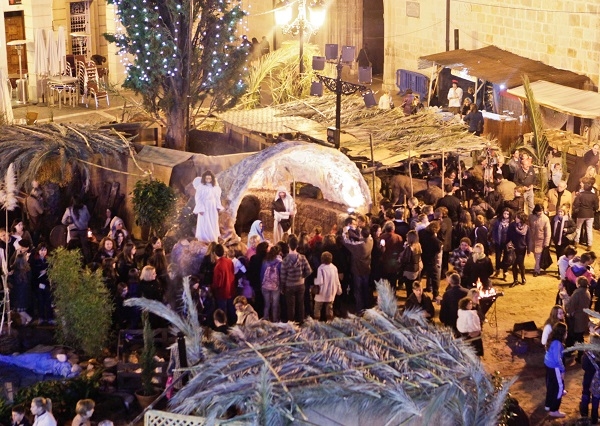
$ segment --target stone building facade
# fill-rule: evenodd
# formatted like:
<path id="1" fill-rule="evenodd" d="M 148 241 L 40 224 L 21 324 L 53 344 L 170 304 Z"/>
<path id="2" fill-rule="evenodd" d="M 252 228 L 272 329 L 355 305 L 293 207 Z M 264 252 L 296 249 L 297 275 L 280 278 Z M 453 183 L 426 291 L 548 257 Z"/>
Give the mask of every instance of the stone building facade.
<path id="1" fill-rule="evenodd" d="M 492 45 L 519 55 L 559 68 L 586 75 L 598 86 L 600 78 L 600 3 L 596 0 L 444 0 L 384 0 L 385 46 L 384 84 L 390 88 L 395 87 L 395 71 L 401 68 L 418 71 L 428 75 L 431 70 L 418 70 L 418 60 L 420 56 L 446 51 L 446 6 L 449 5 L 450 49 L 454 49 L 454 30 L 458 28 L 460 48 L 470 50 Z"/>

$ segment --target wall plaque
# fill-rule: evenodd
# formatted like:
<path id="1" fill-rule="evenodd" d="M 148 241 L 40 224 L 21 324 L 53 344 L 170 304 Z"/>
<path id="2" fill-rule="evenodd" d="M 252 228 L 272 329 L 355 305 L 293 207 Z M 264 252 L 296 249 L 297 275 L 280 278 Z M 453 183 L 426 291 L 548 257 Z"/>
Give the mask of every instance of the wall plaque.
<path id="1" fill-rule="evenodd" d="M 420 4 L 417 2 L 407 1 L 406 4 L 406 16 L 411 17 L 420 18 Z"/>

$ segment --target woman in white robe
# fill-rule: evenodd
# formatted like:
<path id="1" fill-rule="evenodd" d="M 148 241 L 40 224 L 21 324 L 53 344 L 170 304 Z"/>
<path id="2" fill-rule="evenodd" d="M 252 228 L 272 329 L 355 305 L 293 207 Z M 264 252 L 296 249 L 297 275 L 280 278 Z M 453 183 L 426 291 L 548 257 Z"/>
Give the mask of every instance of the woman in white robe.
<path id="1" fill-rule="evenodd" d="M 202 176 L 194 179 L 193 185 L 196 190 L 195 199 L 195 207 L 193 212 L 198 215 L 195 235 L 198 240 L 204 242 L 217 242 L 220 235 L 219 224 L 219 211 L 224 210 L 221 201 L 221 188 L 217 185 L 215 177 L 211 171 L 206 171 Z"/>
<path id="2" fill-rule="evenodd" d="M 279 242 L 286 233 L 290 234 L 291 222 L 296 213 L 296 207 L 295 202 L 284 186 L 278 187 L 273 206 L 274 223 L 273 238 L 273 243 Z M 286 227 L 285 231 L 281 223 L 282 220 L 289 220 L 289 227 Z"/>

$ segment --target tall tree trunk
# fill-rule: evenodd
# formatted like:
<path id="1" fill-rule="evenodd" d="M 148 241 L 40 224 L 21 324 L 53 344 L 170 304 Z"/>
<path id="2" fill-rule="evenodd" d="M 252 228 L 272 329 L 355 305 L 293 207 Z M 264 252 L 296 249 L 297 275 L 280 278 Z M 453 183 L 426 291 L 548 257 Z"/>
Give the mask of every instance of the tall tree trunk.
<path id="1" fill-rule="evenodd" d="M 187 120 L 186 122 L 187 107 L 186 102 L 182 101 L 173 103 L 170 108 L 166 111 L 167 121 L 167 132 L 165 138 L 165 147 L 177 150 L 185 151 L 187 149 L 186 144 Z"/>

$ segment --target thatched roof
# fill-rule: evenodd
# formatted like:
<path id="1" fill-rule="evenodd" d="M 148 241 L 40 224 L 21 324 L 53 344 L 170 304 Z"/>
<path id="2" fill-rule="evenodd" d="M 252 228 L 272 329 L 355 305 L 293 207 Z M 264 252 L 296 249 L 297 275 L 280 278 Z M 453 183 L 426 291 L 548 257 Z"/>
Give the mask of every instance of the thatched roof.
<path id="1" fill-rule="evenodd" d="M 498 84 L 503 84 L 509 89 L 522 85 L 522 75 L 528 75 L 531 81 L 544 80 L 571 87 L 580 88 L 590 79 L 586 76 L 571 71 L 559 69 L 531 59 L 517 55 L 494 46 L 487 46 L 479 49 L 471 50 L 460 49 L 423 56 L 419 60 L 419 69 L 428 68 L 436 64 L 449 68 L 466 71 L 469 75 Z"/>
<path id="2" fill-rule="evenodd" d="M 366 109 L 362 98 L 355 96 L 342 98 L 341 130 L 354 136 L 354 140 L 347 140 L 342 143 L 342 151 L 354 159 L 362 158 L 367 160 L 371 159 L 370 137 L 372 136 L 375 162 L 384 165 L 394 164 L 411 157 L 440 155 L 442 151 L 449 152 L 470 152 L 476 150 L 481 150 L 490 145 L 497 147 L 496 142 L 468 133 L 467 128 L 447 113 L 443 113 L 434 108 L 425 110 L 415 115 L 404 116 L 401 107 L 390 110 L 382 110 L 375 107 Z M 329 126 L 335 121 L 335 95 L 328 95 L 318 98 L 314 97 L 276 106 L 284 116 L 292 115 L 307 118 Z"/>
<path id="3" fill-rule="evenodd" d="M 398 313 L 395 297 L 387 283 L 378 282 L 379 309 L 367 310 L 362 318 L 353 316 L 326 323 L 308 320 L 303 326 L 262 321 L 246 327 L 234 328 L 229 336 L 216 333 L 209 337 L 202 362 L 193 368 L 193 378 L 171 400 L 169 410 L 177 413 L 198 415 L 209 419 L 207 425 L 218 418 L 235 413 L 234 419 L 262 425 L 306 424 L 358 426 L 367 424 L 371 426 L 397 424 L 420 425 L 426 424 L 449 425 L 496 425 L 508 387 L 501 391 L 496 390 L 478 358 L 464 342 L 453 338 L 451 331 L 426 322 L 420 312 Z M 159 302 L 132 299 L 126 304 L 150 308 Z M 164 308 L 149 309 L 159 314 Z M 198 341 L 193 335 L 188 341 Z M 197 354 L 189 359 L 199 359 Z M 182 321 L 174 318 L 174 324 Z"/>
<path id="4" fill-rule="evenodd" d="M 129 152 L 130 146 L 126 139 L 113 130 L 109 129 L 100 129 L 96 126 L 75 124 L 69 125 L 53 123 L 32 126 L 2 126 L 0 134 L 0 175 L 4 175 L 10 164 L 14 163 L 16 171 L 20 184 L 40 178 L 40 172 L 46 178 L 51 178 L 55 180 L 64 180 L 63 174 L 67 165 L 81 172 L 86 181 L 88 177 L 88 167 L 96 163 L 102 164 L 107 157 L 115 157 Z"/>

